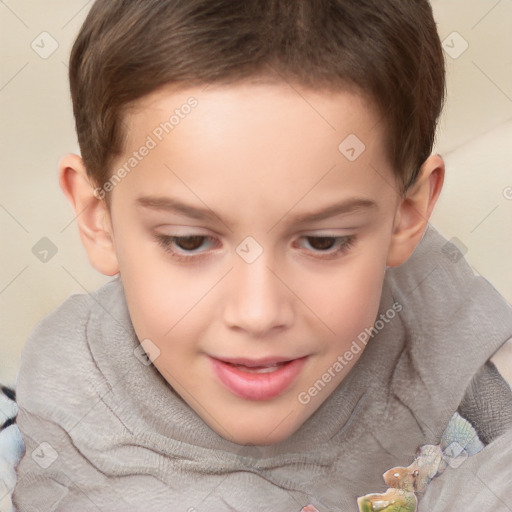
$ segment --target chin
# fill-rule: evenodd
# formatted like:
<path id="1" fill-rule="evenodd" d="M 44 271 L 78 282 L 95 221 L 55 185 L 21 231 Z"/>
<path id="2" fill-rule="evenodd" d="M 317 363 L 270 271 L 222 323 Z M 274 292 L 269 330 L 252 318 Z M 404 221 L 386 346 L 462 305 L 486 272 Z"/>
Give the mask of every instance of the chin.
<path id="1" fill-rule="evenodd" d="M 290 424 L 285 421 L 280 424 L 276 427 L 269 428 L 268 422 L 260 423 L 254 421 L 249 423 L 236 425 L 230 424 L 229 431 L 231 437 L 227 439 L 231 442 L 242 445 L 247 445 L 264 446 L 277 444 L 289 438 L 294 432 L 300 428 L 300 424 Z M 221 432 L 217 431 L 218 434 L 225 437 L 226 431 Z"/>

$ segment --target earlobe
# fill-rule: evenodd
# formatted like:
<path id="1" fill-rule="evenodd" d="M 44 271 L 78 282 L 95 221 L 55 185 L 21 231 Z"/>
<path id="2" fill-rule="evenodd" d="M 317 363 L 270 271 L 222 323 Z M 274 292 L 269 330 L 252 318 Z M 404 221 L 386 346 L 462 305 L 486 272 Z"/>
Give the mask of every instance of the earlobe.
<path id="1" fill-rule="evenodd" d="M 90 263 L 93 267 L 104 275 L 113 276 L 119 272 L 119 268 L 114 244 L 114 240 L 110 217 L 110 213 L 104 200 L 98 198 L 94 193 L 94 189 L 82 160 L 78 155 L 69 154 L 63 157 L 59 164 L 59 183 L 64 194 L 74 208 L 82 242 L 87 252 Z"/>
<path id="2" fill-rule="evenodd" d="M 387 260 L 387 266 L 392 267 L 400 265 L 408 259 L 422 238 L 435 205 L 440 194 L 444 180 L 445 168 L 443 159 L 438 155 L 433 155 L 426 160 L 422 166 L 419 177 L 406 193 L 399 205 L 396 213 L 391 242 Z"/>

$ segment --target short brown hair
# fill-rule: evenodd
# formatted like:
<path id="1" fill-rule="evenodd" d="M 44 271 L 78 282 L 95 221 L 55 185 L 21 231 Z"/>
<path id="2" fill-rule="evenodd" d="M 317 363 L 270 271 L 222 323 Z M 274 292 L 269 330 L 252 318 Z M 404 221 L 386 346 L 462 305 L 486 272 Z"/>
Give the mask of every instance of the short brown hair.
<path id="1" fill-rule="evenodd" d="M 72 49 L 69 72 L 72 99 L 79 145 L 88 174 L 97 185 L 108 181 L 113 159 L 122 153 L 124 136 L 122 122 L 125 109 L 135 101 L 167 84 L 191 84 L 232 83 L 260 77 L 274 77 L 315 89 L 326 88 L 331 90 L 353 88 L 363 93 L 374 102 L 384 120 L 389 158 L 403 193 L 416 179 L 420 166 L 432 151 L 437 124 L 445 96 L 445 67 L 442 49 L 429 0 L 96 0 L 83 24 Z"/>

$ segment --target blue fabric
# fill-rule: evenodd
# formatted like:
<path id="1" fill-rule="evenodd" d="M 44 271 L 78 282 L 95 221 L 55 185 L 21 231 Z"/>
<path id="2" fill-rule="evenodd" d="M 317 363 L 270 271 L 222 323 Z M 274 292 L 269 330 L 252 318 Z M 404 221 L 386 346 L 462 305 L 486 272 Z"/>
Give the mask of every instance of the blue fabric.
<path id="1" fill-rule="evenodd" d="M 16 484 L 17 475 L 15 469 L 25 452 L 25 446 L 19 429 L 16 423 L 13 423 L 18 412 L 18 408 L 16 403 L 13 399 L 14 391 L 2 386 L 0 396 L 0 505 L 0 512 L 14 512 L 14 508 L 12 504 L 12 493 Z"/>

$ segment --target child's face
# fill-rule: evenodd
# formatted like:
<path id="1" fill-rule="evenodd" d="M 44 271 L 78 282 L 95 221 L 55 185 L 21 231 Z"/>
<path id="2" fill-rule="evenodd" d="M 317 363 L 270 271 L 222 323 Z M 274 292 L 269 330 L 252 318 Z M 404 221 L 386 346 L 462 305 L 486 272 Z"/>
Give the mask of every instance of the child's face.
<path id="1" fill-rule="evenodd" d="M 128 175 L 113 189 L 111 216 L 113 239 L 133 325 L 140 340 L 148 339 L 161 352 L 153 364 L 197 414 L 218 434 L 236 443 L 273 444 L 289 436 L 304 423 L 344 379 L 363 351 L 349 350 L 360 333 L 372 326 L 376 318 L 399 199 L 395 180 L 384 149 L 383 129 L 372 109 L 358 96 L 347 93 L 313 93 L 286 85 L 250 84 L 222 87 L 192 88 L 179 92 L 167 90 L 147 97 L 124 119 L 129 131 L 126 153 L 116 161 L 115 172 L 133 157 Z M 264 373 L 248 372 L 218 360 L 299 360 Z M 366 145 L 364 152 L 352 136 L 340 150 L 340 143 L 353 133 Z M 161 128 L 177 108 L 171 131 Z M 323 377 L 321 391 L 309 390 Z"/>

